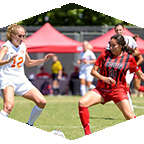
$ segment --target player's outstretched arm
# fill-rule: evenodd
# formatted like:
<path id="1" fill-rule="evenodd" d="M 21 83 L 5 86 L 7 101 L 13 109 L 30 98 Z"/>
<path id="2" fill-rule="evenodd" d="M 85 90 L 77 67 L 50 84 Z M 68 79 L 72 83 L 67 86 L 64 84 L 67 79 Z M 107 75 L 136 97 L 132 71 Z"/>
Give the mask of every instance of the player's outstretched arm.
<path id="1" fill-rule="evenodd" d="M 30 58 L 27 52 L 26 53 L 25 65 L 28 67 L 31 67 L 36 66 L 48 61 L 49 59 L 55 55 L 56 54 L 51 53 L 47 54 L 44 58 L 35 60 L 30 59 Z"/>

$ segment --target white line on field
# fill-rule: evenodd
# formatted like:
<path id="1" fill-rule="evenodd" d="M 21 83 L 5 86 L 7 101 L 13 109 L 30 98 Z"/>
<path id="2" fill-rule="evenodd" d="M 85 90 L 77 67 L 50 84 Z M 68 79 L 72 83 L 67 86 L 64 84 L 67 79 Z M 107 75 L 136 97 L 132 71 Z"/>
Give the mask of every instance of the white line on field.
<path id="1" fill-rule="evenodd" d="M 82 126 L 35 126 L 38 127 L 54 127 L 59 128 L 63 127 L 70 128 L 82 128 Z"/>
<path id="2" fill-rule="evenodd" d="M 134 108 L 137 108 L 144 109 L 144 107 L 133 105 Z"/>
<path id="3" fill-rule="evenodd" d="M 68 128 L 72 128 L 73 129 L 80 128 L 84 128 L 81 126 L 34 126 L 38 128 L 42 127 L 40 128 L 44 127 L 42 128 L 50 127 L 61 128 L 65 128 L 63 127 Z M 95 128 L 97 126 L 91 126 L 91 128 Z"/>

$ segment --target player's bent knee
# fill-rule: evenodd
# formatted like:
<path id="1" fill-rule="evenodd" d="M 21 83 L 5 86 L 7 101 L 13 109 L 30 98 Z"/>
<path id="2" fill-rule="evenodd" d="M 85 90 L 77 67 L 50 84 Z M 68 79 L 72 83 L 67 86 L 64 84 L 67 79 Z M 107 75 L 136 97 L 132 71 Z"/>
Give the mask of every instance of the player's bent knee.
<path id="1" fill-rule="evenodd" d="M 87 107 L 86 106 L 86 101 L 82 99 L 81 98 L 78 102 L 79 106 Z"/>
<path id="2" fill-rule="evenodd" d="M 37 104 L 40 108 L 44 108 L 47 102 L 45 98 L 44 98 L 37 103 Z"/>
<path id="3" fill-rule="evenodd" d="M 45 106 L 47 103 L 46 99 L 43 100 L 43 105 Z"/>

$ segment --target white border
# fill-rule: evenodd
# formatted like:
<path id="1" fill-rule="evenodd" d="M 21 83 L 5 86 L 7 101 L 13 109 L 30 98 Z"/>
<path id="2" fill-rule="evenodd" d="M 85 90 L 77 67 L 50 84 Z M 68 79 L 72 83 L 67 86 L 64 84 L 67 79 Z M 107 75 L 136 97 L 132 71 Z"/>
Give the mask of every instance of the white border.
<path id="1" fill-rule="evenodd" d="M 20 0 L 1 0 L 0 17 L 1 21 L 0 22 L 0 28 L 4 27 L 11 24 L 28 18 L 50 10 L 55 8 L 59 8 L 63 5 L 70 3 L 75 3 L 94 10 L 127 22 L 138 26 L 144 28 L 143 9 L 143 1 L 141 0 L 134 1 L 130 0 L 123 0 L 119 1 L 113 0 L 90 0 L 86 1 L 82 0 L 51 0 L 53 1 L 46 0 L 42 0 L 38 1 L 32 0 L 18 1 Z M 31 143 L 38 143 L 41 139 L 41 143 L 49 143 L 50 141 L 54 142 L 63 143 L 76 143 L 80 144 L 81 143 L 85 144 L 90 143 L 102 143 L 100 144 L 111 143 L 111 144 L 115 143 L 119 144 L 124 143 L 143 143 L 143 132 L 140 130 L 144 130 L 144 116 L 142 116 L 137 118 L 115 126 L 101 131 L 88 136 L 85 136 L 74 141 L 60 140 L 58 138 L 54 138 L 47 133 L 49 132 L 44 132 L 35 128 L 26 126 L 23 124 L 13 120 L 9 119 L 3 121 L 4 118 L 0 118 L 0 137 L 1 135 L 0 141 L 5 141 L 5 144 L 13 143 L 17 144 L 22 143 L 20 144 Z M 19 140 L 17 139 L 19 135 Z"/>

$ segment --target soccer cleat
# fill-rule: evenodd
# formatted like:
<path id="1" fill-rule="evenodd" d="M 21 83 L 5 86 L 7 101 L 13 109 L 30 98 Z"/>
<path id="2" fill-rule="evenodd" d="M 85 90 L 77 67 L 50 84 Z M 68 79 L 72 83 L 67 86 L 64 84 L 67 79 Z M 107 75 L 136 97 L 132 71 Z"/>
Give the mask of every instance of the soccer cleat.
<path id="1" fill-rule="evenodd" d="M 84 127 L 85 135 L 87 135 L 91 134 L 90 125 L 89 123 Z"/>
<path id="2" fill-rule="evenodd" d="M 30 126 L 34 126 L 32 125 L 31 125 L 27 122 L 26 124 Z"/>

